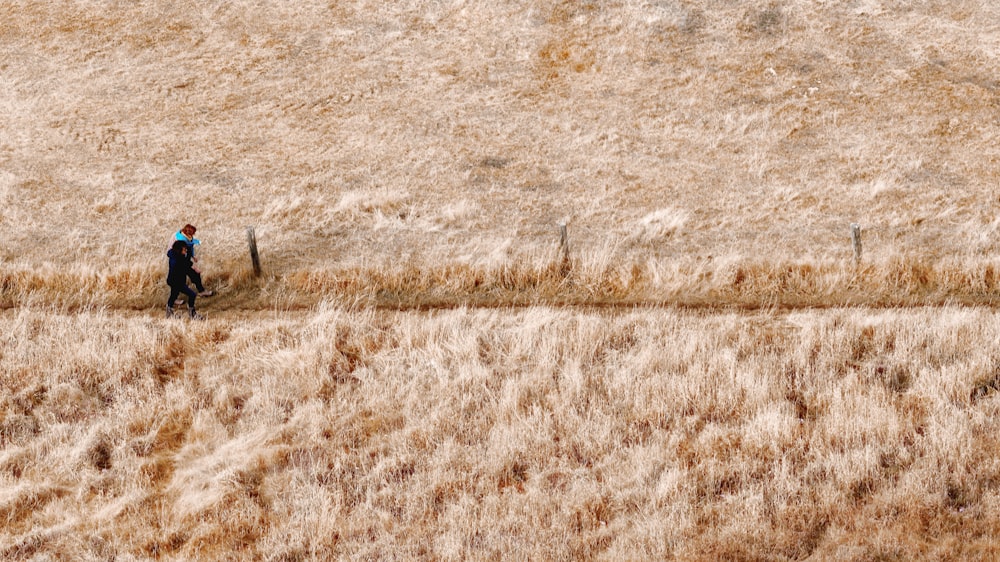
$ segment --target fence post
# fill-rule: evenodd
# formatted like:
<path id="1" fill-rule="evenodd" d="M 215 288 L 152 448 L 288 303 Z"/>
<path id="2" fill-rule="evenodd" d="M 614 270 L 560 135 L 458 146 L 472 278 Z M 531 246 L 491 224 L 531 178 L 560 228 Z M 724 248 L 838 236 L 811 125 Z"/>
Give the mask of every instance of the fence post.
<path id="1" fill-rule="evenodd" d="M 246 229 L 250 255 L 253 267 L 254 275 L 259 277 L 261 273 L 261 268 L 254 227 L 248 225 Z"/>
<path id="2" fill-rule="evenodd" d="M 569 248 L 568 238 L 567 225 L 563 223 L 559 223 L 560 241 L 560 250 L 563 256 L 563 260 L 568 260 Z"/>
<path id="3" fill-rule="evenodd" d="M 567 227 L 565 223 L 558 224 L 560 236 L 560 250 L 562 257 L 559 269 L 560 275 L 565 278 L 569 273 L 571 268 L 571 264 L 569 256 L 569 247 Z"/>
<path id="4" fill-rule="evenodd" d="M 850 225 L 851 233 L 851 237 L 855 261 L 860 263 L 862 252 L 861 227 L 857 223 L 853 223 Z"/>

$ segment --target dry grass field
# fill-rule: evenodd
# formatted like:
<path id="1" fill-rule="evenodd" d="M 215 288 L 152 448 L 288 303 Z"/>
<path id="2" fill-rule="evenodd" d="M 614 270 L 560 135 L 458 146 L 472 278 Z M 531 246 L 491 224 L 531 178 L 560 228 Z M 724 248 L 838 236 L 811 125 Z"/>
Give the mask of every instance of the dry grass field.
<path id="1" fill-rule="evenodd" d="M 1000 409 L 1000 316 L 991 311 L 962 309 L 703 314 L 661 310 L 597 313 L 540 308 L 518 311 L 383 312 L 323 306 L 308 314 L 275 314 L 193 324 L 102 312 L 67 314 L 34 310 L 5 314 L 0 470 L 1 557 L 52 559 L 513 559 L 835 559 L 846 560 L 993 559 L 1000 554 L 1000 436 L 995 428 Z"/>
<path id="2" fill-rule="evenodd" d="M 1000 5 L 986 0 L 771 0 L 279 1 L 5 0 L 0 12 L 0 559 L 448 559 L 992 559 L 1000 557 L 1000 396 L 1000 194 Z M 220 295 L 200 301 L 206 323 L 164 320 L 166 243 L 185 222 L 197 225 L 208 282 Z M 246 251 L 245 227 L 256 228 L 265 273 L 253 276 Z M 864 251 L 856 262 L 848 230 L 861 225 Z M 558 246 L 561 223 L 570 235 L 567 253 Z"/>

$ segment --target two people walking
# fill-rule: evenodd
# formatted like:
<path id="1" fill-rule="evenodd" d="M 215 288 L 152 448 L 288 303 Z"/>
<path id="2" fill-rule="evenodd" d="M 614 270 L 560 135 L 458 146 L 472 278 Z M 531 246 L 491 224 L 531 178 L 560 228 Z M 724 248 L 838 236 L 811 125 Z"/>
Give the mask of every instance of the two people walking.
<path id="1" fill-rule="evenodd" d="M 193 237 L 197 229 L 192 225 L 188 224 L 175 234 L 173 243 L 167 253 L 169 264 L 167 283 L 170 288 L 170 293 L 167 303 L 167 318 L 173 317 L 175 313 L 175 305 L 180 304 L 179 296 L 186 295 L 189 318 L 199 320 L 205 318 L 196 311 L 195 302 L 198 296 L 206 297 L 214 295 L 213 291 L 206 290 L 202 282 L 201 271 L 197 266 L 197 259 L 194 254 L 194 248 L 201 242 Z M 197 292 L 191 289 L 187 284 L 188 278 L 196 286 Z"/>

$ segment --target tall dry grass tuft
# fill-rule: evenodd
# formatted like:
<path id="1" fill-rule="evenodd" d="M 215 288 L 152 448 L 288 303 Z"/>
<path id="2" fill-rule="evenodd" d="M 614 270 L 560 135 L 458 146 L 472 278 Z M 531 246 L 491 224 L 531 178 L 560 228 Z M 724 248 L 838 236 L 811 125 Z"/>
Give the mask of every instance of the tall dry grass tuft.
<path id="1" fill-rule="evenodd" d="M 702 313 L 641 309 L 616 314 L 535 308 L 514 311 L 383 312 L 325 304 L 309 312 L 249 320 L 234 317 L 193 324 L 90 311 L 70 315 L 42 308 L 3 312 L 0 481 L 0 549 L 6 557 L 267 558 L 712 558 L 988 558 L 997 554 L 998 442 L 991 427 L 997 411 L 1000 323 L 992 310 L 963 308 L 869 311 L 850 309 L 783 313 Z"/>

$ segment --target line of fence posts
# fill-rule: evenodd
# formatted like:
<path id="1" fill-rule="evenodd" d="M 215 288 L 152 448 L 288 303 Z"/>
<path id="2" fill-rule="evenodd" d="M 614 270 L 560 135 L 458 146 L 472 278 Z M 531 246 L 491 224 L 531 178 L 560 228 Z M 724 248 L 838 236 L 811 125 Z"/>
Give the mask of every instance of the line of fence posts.
<path id="1" fill-rule="evenodd" d="M 569 263 L 569 246 L 567 224 L 563 223 L 558 223 L 559 235 L 559 246 L 562 259 L 562 270 L 564 275 L 568 273 Z M 862 227 L 857 223 L 850 223 L 850 235 L 855 263 L 860 264 L 862 256 Z"/>
<path id="2" fill-rule="evenodd" d="M 559 237 L 559 247 L 561 258 L 561 270 L 565 276 L 568 272 L 570 263 L 569 252 L 568 227 L 566 223 L 558 223 Z M 261 274 L 261 267 L 255 231 L 254 226 L 247 226 L 246 229 L 247 238 L 254 275 L 259 277 Z M 861 226 L 856 223 L 850 223 L 850 234 L 855 262 L 860 263 L 862 255 L 862 235 Z"/>
<path id="3" fill-rule="evenodd" d="M 856 263 L 860 263 L 862 256 L 862 231 L 861 226 L 857 223 L 850 223 L 850 234 L 854 258 Z M 558 223 L 559 237 L 559 245 L 563 266 L 566 267 L 569 263 L 569 246 L 567 224 L 563 223 Z"/>

